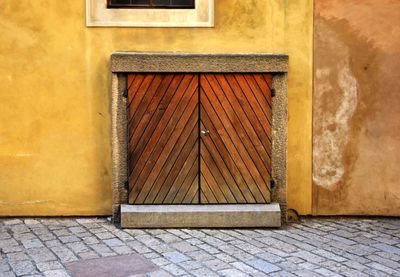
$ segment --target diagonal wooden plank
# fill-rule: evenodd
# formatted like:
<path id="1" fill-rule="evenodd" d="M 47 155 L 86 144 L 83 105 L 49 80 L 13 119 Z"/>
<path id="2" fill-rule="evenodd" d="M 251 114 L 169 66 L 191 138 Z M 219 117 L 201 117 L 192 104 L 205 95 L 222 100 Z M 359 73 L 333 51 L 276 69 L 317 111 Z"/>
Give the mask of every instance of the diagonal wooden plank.
<path id="1" fill-rule="evenodd" d="M 155 92 L 146 110 L 143 114 L 141 118 L 137 120 L 136 128 L 133 124 L 134 119 L 130 125 L 129 123 L 129 130 L 130 137 L 129 142 L 132 149 L 135 149 L 137 144 L 139 143 L 140 139 L 150 122 L 154 122 L 158 118 L 157 115 L 163 114 L 164 110 L 160 110 L 159 107 L 160 105 L 167 106 L 173 94 L 173 90 L 169 89 L 170 85 L 174 78 L 174 75 L 166 75 Z"/>
<path id="2" fill-rule="evenodd" d="M 271 118 L 272 120 L 272 98 L 271 93 L 272 93 L 269 87 L 267 86 L 264 92 L 260 87 L 255 80 L 253 75 L 247 74 L 238 74 L 234 76 L 238 79 L 239 83 L 243 78 L 245 80 L 257 99 L 260 104 L 260 105 L 267 117 L 270 121 L 270 123 L 272 123 Z"/>
<path id="3" fill-rule="evenodd" d="M 190 183 L 190 180 L 193 179 L 190 186 L 188 187 L 182 187 L 175 196 L 171 203 L 173 203 L 177 204 L 178 203 L 183 203 L 187 204 L 194 203 L 199 203 L 199 173 L 198 158 L 197 160 L 193 165 L 185 179 L 182 183 L 185 184 Z"/>
<path id="4" fill-rule="evenodd" d="M 202 109 L 205 111 L 201 115 L 203 121 L 207 129 L 212 128 L 216 133 L 215 135 L 210 132 L 210 136 L 213 135 L 213 141 L 216 142 L 218 137 L 222 142 L 222 144 L 226 147 L 236 166 L 245 181 L 245 182 L 240 185 L 247 185 L 248 189 L 256 200 L 258 202 L 265 200 L 260 190 L 256 184 L 257 180 L 253 176 L 248 168 L 251 164 L 244 160 L 237 149 L 236 144 L 229 135 L 225 128 L 224 124 L 220 120 L 216 112 L 209 101 L 203 90 L 201 90 L 202 96 L 201 94 Z M 229 170 L 230 170 L 230 174 L 234 174 L 232 166 Z"/>
<path id="5" fill-rule="evenodd" d="M 159 193 L 155 201 L 166 203 L 172 203 L 174 199 L 178 193 L 183 193 L 183 198 L 189 189 L 191 177 L 187 175 L 189 174 L 193 176 L 198 174 L 198 139 L 191 149 L 190 154 L 186 157 L 182 157 L 180 156 L 174 166 L 175 171 L 180 170 L 176 174 L 170 173 L 168 177 L 165 181 L 166 184 L 171 184 L 168 191 L 163 194 Z M 184 182 L 188 176 L 190 182 Z"/>
<path id="6" fill-rule="evenodd" d="M 128 120 L 128 126 L 132 129 L 136 128 L 138 122 L 141 118 L 145 112 L 153 97 L 155 92 L 161 83 L 163 76 L 159 75 L 154 75 L 153 79 L 152 77 L 146 76 L 143 82 L 138 90 L 136 94 L 138 99 L 133 99 L 132 103 L 129 105 Z"/>
<path id="7" fill-rule="evenodd" d="M 129 125 L 129 133 L 133 134 L 138 127 L 139 126 L 143 128 L 143 125 L 140 126 L 140 123 L 144 122 L 144 124 L 147 124 L 148 120 L 151 116 L 157 107 L 160 101 L 164 95 L 167 87 L 168 87 L 172 79 L 172 75 L 162 75 L 162 77 L 158 77 L 158 74 L 154 79 L 148 90 L 143 98 L 143 100 L 135 112 L 136 115 L 130 120 Z"/>
<path id="8" fill-rule="evenodd" d="M 132 155 L 130 162 L 129 160 L 130 176 L 130 187 L 132 188 L 143 169 L 143 168 L 148 160 L 156 150 L 155 156 L 160 155 L 165 142 L 173 132 L 177 121 L 180 119 L 183 114 L 188 103 L 195 93 L 197 89 L 198 85 L 197 77 L 192 75 L 185 75 L 174 96 L 167 108 L 161 119 L 158 123 L 155 130 L 145 145 L 144 149 L 140 155 Z"/>
<path id="9" fill-rule="evenodd" d="M 217 168 L 212 171 L 218 170 L 225 180 L 235 197 L 238 203 L 254 203 L 255 200 L 248 188 L 247 185 L 242 185 L 246 183 L 245 182 L 240 172 L 226 147 L 219 137 L 218 133 L 215 128 L 210 121 L 205 113 L 204 108 L 202 108 L 202 120 L 206 120 L 205 121 L 209 127 L 210 134 L 207 139 L 202 138 L 201 141 L 202 147 L 206 147 L 212 158 L 214 163 Z M 201 122 L 201 127 L 204 131 L 205 128 L 205 123 Z"/>
<path id="10" fill-rule="evenodd" d="M 182 167 L 184 162 L 189 154 L 191 149 L 198 144 L 198 139 L 197 116 L 190 119 L 182 133 L 172 149 L 168 154 L 166 161 L 159 172 L 158 175 L 144 201 L 144 203 L 162 203 L 162 201 L 165 197 L 168 191 L 173 184 L 173 181 L 176 177 Z M 197 109 L 192 113 L 197 114 Z M 156 165 L 153 170 L 158 170 Z M 161 196 L 156 200 L 158 194 Z M 186 135 L 187 132 L 190 135 Z M 188 132 L 185 130 L 189 130 Z"/>
<path id="11" fill-rule="evenodd" d="M 251 76 L 249 76 L 253 79 L 254 79 L 256 83 L 259 87 L 264 96 L 268 102 L 270 107 L 272 108 L 272 97 L 271 93 L 272 83 L 272 75 L 268 74 L 255 74 Z"/>
<path id="12" fill-rule="evenodd" d="M 270 178 L 270 170 L 271 162 L 270 157 L 262 142 L 251 124 L 250 119 L 254 119 L 253 115 L 248 116 L 238 101 L 236 94 L 240 88 L 231 88 L 230 83 L 229 84 L 223 74 L 217 74 L 219 75 L 209 76 L 209 77 L 215 93 L 226 111 L 229 110 L 233 110 L 233 112 L 227 112 L 228 117 L 236 130 L 243 144 L 246 148 L 252 158 L 254 163 L 262 176 L 268 176 L 267 183 Z M 246 97 L 252 92 L 246 91 Z M 266 143 L 270 142 L 267 138 L 265 142 Z M 260 135 L 263 135 L 261 131 Z"/>
<path id="13" fill-rule="evenodd" d="M 201 187 L 202 195 L 204 195 L 206 201 L 205 203 L 215 204 L 219 203 L 217 199 L 207 182 L 202 173 L 200 175 L 201 183 Z M 203 203 L 203 199 L 201 199 L 202 204 Z"/>
<path id="14" fill-rule="evenodd" d="M 241 106 L 246 109 L 249 114 L 249 119 L 258 131 L 261 125 L 261 131 L 268 136 L 267 142 L 271 143 L 271 137 L 269 136 L 272 132 L 271 125 L 268 119 L 260 105 L 254 95 L 252 91 L 244 79 L 242 84 L 237 81 L 237 74 L 228 74 L 223 76 L 223 77 L 230 86 L 232 92 L 234 92 Z"/>
<path id="15" fill-rule="evenodd" d="M 146 75 L 142 74 L 129 74 L 130 78 L 129 80 L 128 78 L 128 82 L 131 81 L 128 87 L 128 108 L 132 103 L 132 101 L 136 102 L 140 102 L 141 98 L 137 98 L 135 97 L 140 97 L 140 95 L 143 97 L 144 93 L 138 94 L 140 88 L 144 89 L 142 85 L 145 79 Z M 147 78 L 147 84 L 149 85 L 151 81 L 154 76 L 152 75 L 148 75 Z M 145 84 L 145 89 L 147 89 L 147 87 Z"/>
<path id="16" fill-rule="evenodd" d="M 138 126 L 133 133 L 130 131 L 131 136 L 129 146 L 129 159 L 132 164 L 135 164 L 137 160 L 141 155 L 144 149 L 148 143 L 152 136 L 159 122 L 167 111 L 167 109 L 176 93 L 175 93 L 179 85 L 182 81 L 183 75 L 175 76 L 174 77 L 159 103 L 155 108 L 149 110 L 143 118 L 146 119 L 146 116 L 148 120 L 142 120 Z M 148 118 L 148 117 L 152 116 L 149 120 Z"/>
<path id="17" fill-rule="evenodd" d="M 195 113 L 197 106 L 197 95 L 193 94 L 183 113 L 179 120 L 172 120 L 173 126 L 165 128 L 167 131 L 171 131 L 168 136 L 164 136 L 164 133 L 155 147 L 156 151 L 154 151 L 147 161 L 141 173 L 139 173 L 137 180 L 133 182 L 134 186 L 130 195 L 130 199 L 134 200 L 134 196 L 137 195 L 139 204 L 143 202 L 151 187 L 157 177 L 159 172 L 166 161 L 170 153 L 178 139 L 188 122 L 197 121 L 197 114 Z"/>
<path id="18" fill-rule="evenodd" d="M 202 172 L 207 180 L 208 183 L 215 192 L 214 187 L 220 188 L 227 203 L 236 203 L 240 202 L 235 198 L 235 195 L 231 192 L 233 191 L 237 193 L 237 190 L 233 189 L 238 187 L 236 187 L 236 183 L 228 185 L 226 181 L 222 175 L 214 160 L 212 156 L 205 145 L 204 141 L 210 140 L 210 137 L 204 137 L 200 140 L 202 141 L 201 146 L 201 159 L 205 162 L 201 166 Z M 241 196 L 241 192 L 238 190 L 238 198 Z"/>
<path id="19" fill-rule="evenodd" d="M 203 156 L 202 155 L 200 160 L 201 166 L 201 174 L 202 176 L 208 187 L 212 192 L 215 197 L 217 202 L 215 203 L 227 203 L 229 202 L 225 196 L 225 195 L 221 186 L 223 184 L 218 184 L 213 177 L 206 163 L 203 158 Z M 233 200 L 233 204 L 237 201 Z M 207 188 L 205 191 L 207 192 Z"/>
<path id="20" fill-rule="evenodd" d="M 240 127 L 239 122 L 231 123 L 229 117 L 235 114 L 231 111 L 226 111 L 219 101 L 207 77 L 203 77 L 204 81 L 201 84 L 202 93 L 204 90 L 205 97 L 209 99 L 208 105 L 204 105 L 205 109 L 213 122 L 218 118 L 225 132 L 219 135 L 227 135 L 231 138 L 235 148 L 236 148 L 245 165 L 255 182 L 255 184 L 259 189 L 265 201 L 270 198 L 270 194 L 267 182 L 264 178 L 268 178 L 268 172 L 265 168 L 261 167 L 259 162 L 252 159 L 257 159 L 257 154 L 254 148 L 245 136 L 245 132 L 241 129 L 238 135 L 234 126 Z M 219 112 L 217 116 L 210 115 L 211 109 Z M 265 174 L 260 174 L 259 170 L 263 170 Z M 217 127 L 218 131 L 223 130 Z M 250 151 L 251 155 L 247 152 Z"/>

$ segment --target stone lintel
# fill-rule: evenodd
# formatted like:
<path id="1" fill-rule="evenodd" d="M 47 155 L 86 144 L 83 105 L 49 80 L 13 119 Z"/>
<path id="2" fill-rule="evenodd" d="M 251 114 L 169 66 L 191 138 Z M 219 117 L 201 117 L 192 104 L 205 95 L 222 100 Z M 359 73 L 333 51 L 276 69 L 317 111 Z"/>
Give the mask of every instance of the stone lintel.
<path id="1" fill-rule="evenodd" d="M 235 54 L 204 54 L 182 53 L 170 53 L 126 52 L 117 52 L 112 54 L 111 59 L 111 71 L 114 73 L 134 72 L 138 73 L 143 72 L 151 72 L 155 73 L 160 72 L 191 73 L 199 72 L 200 73 L 284 73 L 288 72 L 288 56 L 284 54 L 267 54 L 263 53 Z"/>

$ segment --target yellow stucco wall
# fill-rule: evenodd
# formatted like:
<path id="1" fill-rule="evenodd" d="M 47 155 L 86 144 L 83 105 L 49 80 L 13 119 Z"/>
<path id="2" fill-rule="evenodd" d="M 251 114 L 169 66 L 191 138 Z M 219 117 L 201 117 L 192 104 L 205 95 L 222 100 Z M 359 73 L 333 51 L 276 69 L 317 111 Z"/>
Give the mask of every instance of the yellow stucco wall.
<path id="1" fill-rule="evenodd" d="M 105 215 L 111 213 L 111 158 L 110 135 L 110 83 L 109 60 L 111 52 L 123 50 L 140 51 L 227 52 L 259 52 L 288 53 L 290 57 L 289 92 L 289 165 L 288 192 L 289 208 L 293 208 L 304 214 L 311 212 L 311 95 L 312 73 L 312 0 L 255 0 L 251 1 L 235 0 L 216 0 L 215 15 L 215 28 L 85 28 L 85 1 L 69 0 L 60 1 L 46 0 L 2 0 L 0 4 L 0 116 L 0 216 L 31 215 Z"/>

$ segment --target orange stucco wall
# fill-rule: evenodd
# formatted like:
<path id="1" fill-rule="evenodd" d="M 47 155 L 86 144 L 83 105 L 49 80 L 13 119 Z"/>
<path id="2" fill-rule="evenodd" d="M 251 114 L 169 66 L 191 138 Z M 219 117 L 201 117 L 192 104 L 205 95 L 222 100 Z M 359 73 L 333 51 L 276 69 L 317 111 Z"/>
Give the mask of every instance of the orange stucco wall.
<path id="1" fill-rule="evenodd" d="M 215 28 L 86 28 L 85 23 L 85 1 L 67 0 L 62 1 L 2 0 L 0 6 L 0 216 L 33 215 L 106 215 L 111 213 L 110 81 L 109 60 L 113 51 L 163 51 L 247 53 L 251 52 L 286 53 L 290 55 L 289 96 L 289 136 L 288 193 L 289 207 L 306 214 L 311 212 L 311 104 L 312 82 L 312 38 L 313 0 L 282 1 L 278 0 L 215 0 Z"/>

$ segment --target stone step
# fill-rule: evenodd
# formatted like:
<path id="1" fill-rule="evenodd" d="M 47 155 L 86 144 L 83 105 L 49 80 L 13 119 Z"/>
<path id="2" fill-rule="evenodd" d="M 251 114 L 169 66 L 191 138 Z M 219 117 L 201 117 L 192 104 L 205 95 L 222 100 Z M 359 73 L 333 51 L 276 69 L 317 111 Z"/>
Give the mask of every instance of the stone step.
<path id="1" fill-rule="evenodd" d="M 281 227 L 281 210 L 278 203 L 272 203 L 270 204 L 241 204 L 219 205 L 129 205 L 125 204 L 121 205 L 121 227 L 124 228 L 254 228 L 277 227 Z"/>

